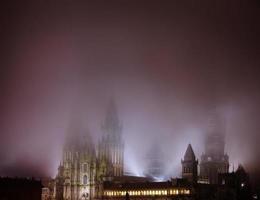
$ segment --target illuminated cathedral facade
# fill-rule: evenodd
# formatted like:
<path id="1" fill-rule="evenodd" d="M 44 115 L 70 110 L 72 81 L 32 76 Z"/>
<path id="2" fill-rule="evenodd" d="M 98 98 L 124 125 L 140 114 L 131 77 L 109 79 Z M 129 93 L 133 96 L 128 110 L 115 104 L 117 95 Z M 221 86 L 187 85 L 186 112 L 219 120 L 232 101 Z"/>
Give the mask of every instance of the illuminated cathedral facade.
<path id="1" fill-rule="evenodd" d="M 90 137 L 87 133 L 83 133 L 81 137 L 77 137 L 76 139 L 68 141 L 64 147 L 62 160 L 58 169 L 58 173 L 55 179 L 54 194 L 55 199 L 60 200 L 94 199 L 102 195 L 102 182 L 111 177 L 119 177 L 123 175 L 124 171 L 124 144 L 122 138 L 122 126 L 119 120 L 115 104 L 112 100 L 107 111 L 105 119 L 102 128 L 103 134 L 96 149 L 93 144 Z"/>

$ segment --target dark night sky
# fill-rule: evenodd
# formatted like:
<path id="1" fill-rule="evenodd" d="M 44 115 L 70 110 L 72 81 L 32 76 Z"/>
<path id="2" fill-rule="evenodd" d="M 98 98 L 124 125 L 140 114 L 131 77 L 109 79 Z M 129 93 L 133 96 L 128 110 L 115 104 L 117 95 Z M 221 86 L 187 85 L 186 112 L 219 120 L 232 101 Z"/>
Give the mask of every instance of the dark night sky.
<path id="1" fill-rule="evenodd" d="M 188 143 L 192 143 L 198 157 L 203 151 L 203 138 L 207 124 L 208 111 L 213 104 L 217 105 L 221 113 L 226 119 L 226 151 L 230 156 L 231 165 L 241 163 L 252 173 L 256 173 L 260 166 L 259 134 L 260 126 L 259 114 L 260 90 L 260 36 L 260 2 L 256 0 L 238 1 L 123 1 L 95 1 L 95 3 L 65 0 L 64 1 L 14 1 L 2 6 L 0 34 L 1 40 L 1 72 L 0 175 L 41 176 L 54 176 L 59 162 L 63 142 L 69 126 L 75 118 L 80 127 L 89 131 L 96 142 L 101 133 L 100 127 L 110 96 L 114 97 L 118 105 L 119 113 L 124 125 L 124 137 L 126 141 L 126 163 L 128 168 L 138 174 L 142 168 L 142 158 L 155 142 L 159 141 L 160 146 L 168 157 L 169 173 L 177 176 L 180 170 L 180 161 Z"/>

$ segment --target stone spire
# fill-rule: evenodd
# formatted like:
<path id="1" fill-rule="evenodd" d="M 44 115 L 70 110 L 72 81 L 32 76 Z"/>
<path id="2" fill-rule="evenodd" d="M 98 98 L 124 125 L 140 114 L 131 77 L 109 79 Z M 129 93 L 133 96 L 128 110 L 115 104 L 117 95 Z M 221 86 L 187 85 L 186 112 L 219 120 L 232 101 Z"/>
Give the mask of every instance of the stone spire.
<path id="1" fill-rule="evenodd" d="M 197 181 L 198 171 L 197 173 L 198 165 L 198 159 L 197 161 L 193 150 L 191 144 L 189 144 L 186 151 L 184 156 L 184 160 L 181 161 L 182 165 L 182 177 L 186 179 L 190 182 L 195 184 Z"/>
<path id="2" fill-rule="evenodd" d="M 184 161 L 195 161 L 196 160 L 194 152 L 192 148 L 191 144 L 189 144 L 186 150 L 184 157 Z"/>
<path id="3" fill-rule="evenodd" d="M 101 175 L 105 176 L 109 176 L 110 172 L 112 171 L 111 175 L 114 176 L 122 176 L 123 174 L 124 152 L 124 143 L 122 139 L 122 126 L 119 119 L 116 107 L 116 105 L 113 99 L 111 99 L 107 110 L 104 122 L 102 126 L 103 135 L 99 143 L 98 148 L 98 159 L 101 164 L 102 162 L 101 167 L 103 165 L 104 170 L 100 170 L 106 172 Z M 112 169 L 109 167 L 112 166 Z"/>

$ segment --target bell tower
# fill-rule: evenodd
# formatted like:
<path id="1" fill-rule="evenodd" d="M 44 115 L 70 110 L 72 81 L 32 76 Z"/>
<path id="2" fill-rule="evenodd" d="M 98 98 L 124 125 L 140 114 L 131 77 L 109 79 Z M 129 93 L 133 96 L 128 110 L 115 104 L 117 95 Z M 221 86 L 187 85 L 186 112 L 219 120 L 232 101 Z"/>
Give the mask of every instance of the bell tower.
<path id="1" fill-rule="evenodd" d="M 182 164 L 182 178 L 184 178 L 188 180 L 188 181 L 192 183 L 196 183 L 197 182 L 198 170 L 198 159 L 197 161 L 193 150 L 191 144 L 189 144 L 187 148 L 185 153 L 184 158 L 181 162 Z"/>
<path id="2" fill-rule="evenodd" d="M 211 112 L 209 117 L 208 128 L 205 141 L 205 153 L 201 155 L 200 172 L 200 177 L 202 181 L 211 184 L 217 184 L 218 182 L 218 174 L 225 173 L 229 172 L 229 158 L 227 154 L 225 154 L 225 126 L 224 121 L 215 107 Z"/>
<path id="3" fill-rule="evenodd" d="M 103 135 L 100 142 L 99 143 L 98 147 L 99 151 L 98 154 L 99 160 L 102 166 L 103 175 L 106 176 L 123 176 L 124 156 L 124 144 L 122 138 L 122 125 L 120 121 L 119 121 L 117 109 L 114 100 L 110 100 L 108 108 L 106 114 L 104 122 L 101 127 L 103 132 Z"/>

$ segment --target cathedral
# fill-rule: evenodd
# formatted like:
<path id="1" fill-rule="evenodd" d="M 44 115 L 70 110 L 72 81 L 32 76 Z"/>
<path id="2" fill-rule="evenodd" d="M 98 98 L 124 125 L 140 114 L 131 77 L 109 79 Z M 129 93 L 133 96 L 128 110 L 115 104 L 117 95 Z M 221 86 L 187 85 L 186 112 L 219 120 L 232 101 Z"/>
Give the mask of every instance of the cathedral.
<path id="1" fill-rule="evenodd" d="M 122 125 L 119 119 L 115 103 L 111 101 L 107 110 L 104 121 L 101 126 L 102 134 L 101 138 L 96 146 L 92 142 L 90 136 L 85 132 L 80 130 L 71 129 L 73 138 L 69 138 L 64 146 L 62 158 L 58 170 L 57 176 L 53 180 L 49 181 L 43 189 L 42 196 L 42 200 L 84 200 L 82 199 L 122 200 L 131 198 L 138 200 L 163 199 L 167 200 L 176 199 L 217 199 L 222 195 L 228 199 L 237 199 L 238 194 L 247 196 L 250 193 L 244 188 L 248 188 L 249 183 L 247 175 L 241 165 L 236 172 L 229 173 L 229 157 L 225 154 L 224 123 L 216 109 L 210 114 L 208 128 L 205 141 L 205 150 L 201 157 L 200 162 L 196 157 L 191 144 L 189 144 L 181 161 L 182 169 L 181 178 L 173 178 L 167 181 L 159 181 L 155 179 L 164 172 L 161 158 L 162 156 L 159 148 L 149 156 L 146 177 L 140 177 L 132 176 L 124 174 L 124 144 L 122 136 Z"/>
<path id="2" fill-rule="evenodd" d="M 55 184 L 54 193 L 55 199 L 60 200 L 64 199 L 65 200 L 91 199 L 99 197 L 102 191 L 102 182 L 110 177 L 120 177 L 123 175 L 124 161 L 124 144 L 122 138 L 122 126 L 119 120 L 115 104 L 112 100 L 107 111 L 105 119 L 102 128 L 103 134 L 96 149 L 92 142 L 90 136 L 84 133 L 78 138 L 68 140 L 64 148 L 62 160 L 58 169 L 58 174 L 55 180 Z"/>

